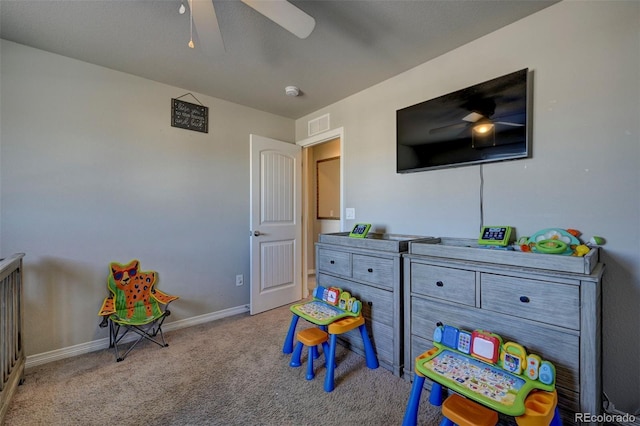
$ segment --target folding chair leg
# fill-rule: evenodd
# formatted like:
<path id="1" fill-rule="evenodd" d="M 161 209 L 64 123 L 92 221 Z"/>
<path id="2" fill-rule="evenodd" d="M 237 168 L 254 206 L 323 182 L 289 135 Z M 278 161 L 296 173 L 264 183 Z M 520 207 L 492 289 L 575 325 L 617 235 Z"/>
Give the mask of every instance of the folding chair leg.
<path id="1" fill-rule="evenodd" d="M 118 347 L 118 343 L 123 337 L 129 333 L 129 329 L 125 327 L 125 331 L 118 337 L 120 330 L 121 326 L 113 321 L 110 321 L 110 348 L 114 348 L 116 360 L 118 362 L 122 361 L 134 346 L 138 343 L 140 339 L 137 340 L 132 346 L 124 355 L 123 357 L 120 357 Z"/>
<path id="2" fill-rule="evenodd" d="M 140 326 L 132 325 L 122 325 L 110 320 L 110 348 L 114 348 L 117 363 L 124 360 L 129 353 L 133 350 L 138 343 L 144 339 L 151 341 L 161 347 L 169 347 L 164 338 L 161 326 L 164 321 L 165 317 L 169 315 L 169 311 L 165 311 L 165 315 L 156 322 Z M 118 345 L 118 343 L 131 331 L 138 334 L 138 338 L 126 351 L 121 357 L 120 355 Z M 121 335 L 120 333 L 121 326 L 125 330 Z M 159 334 L 160 336 L 159 341 L 154 338 Z M 144 326 L 148 326 L 146 330 Z"/>

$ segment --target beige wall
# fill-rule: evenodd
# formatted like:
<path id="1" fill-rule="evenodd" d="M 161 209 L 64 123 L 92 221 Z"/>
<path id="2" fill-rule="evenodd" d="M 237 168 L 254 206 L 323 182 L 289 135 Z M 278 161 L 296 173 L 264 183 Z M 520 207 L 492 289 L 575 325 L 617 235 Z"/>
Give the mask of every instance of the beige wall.
<path id="1" fill-rule="evenodd" d="M 603 287 L 604 389 L 618 409 L 633 412 L 640 408 L 640 365 L 637 361 L 640 343 L 640 152 L 640 2 L 606 2 L 566 1 L 560 3 L 296 121 L 297 140 L 304 139 L 308 120 L 330 112 L 332 126 L 344 128 L 345 207 L 355 207 L 357 221 L 372 222 L 374 227 L 394 233 L 477 238 L 480 224 L 480 166 L 474 166 L 398 175 L 395 171 L 395 111 L 401 108 L 524 68 L 533 72 L 533 155 L 531 159 L 484 165 L 484 224 L 515 225 L 518 235 L 527 235 L 548 227 L 577 228 L 588 238 L 595 234 L 607 237 L 603 258 L 608 267 Z M 347 221 L 346 228 L 353 226 L 354 221 Z"/>
<path id="2" fill-rule="evenodd" d="M 294 121 L 196 93 L 197 98 L 209 108 L 209 134 L 170 127 L 170 99 L 184 95 L 188 90 L 169 86 L 2 40 L 1 49 L 1 193 L 2 256 L 25 251 L 25 346 L 28 355 L 45 353 L 107 337 L 107 330 L 98 328 L 98 309 L 107 293 L 106 282 L 109 261 L 125 262 L 138 257 L 143 268 L 159 271 L 159 288 L 182 298 L 172 304 L 170 323 L 249 304 L 249 135 L 253 133 L 277 139 L 294 141 Z M 235 274 L 244 274 L 245 286 L 235 287 Z"/>

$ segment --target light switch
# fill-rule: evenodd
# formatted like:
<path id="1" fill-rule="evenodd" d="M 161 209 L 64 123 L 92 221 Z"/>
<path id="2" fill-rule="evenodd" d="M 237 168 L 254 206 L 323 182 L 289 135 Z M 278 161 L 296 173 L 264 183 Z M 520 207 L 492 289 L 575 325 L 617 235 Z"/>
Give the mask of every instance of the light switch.
<path id="1" fill-rule="evenodd" d="M 346 208 L 345 211 L 345 215 L 346 219 L 355 219 L 355 208 Z"/>

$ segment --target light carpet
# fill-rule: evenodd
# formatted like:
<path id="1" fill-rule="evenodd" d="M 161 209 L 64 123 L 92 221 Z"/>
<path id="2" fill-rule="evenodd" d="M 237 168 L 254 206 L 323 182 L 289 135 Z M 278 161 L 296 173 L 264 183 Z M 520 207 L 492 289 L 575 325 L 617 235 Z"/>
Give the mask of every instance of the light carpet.
<path id="1" fill-rule="evenodd" d="M 330 393 L 324 391 L 323 382 L 325 375 L 323 355 L 315 361 L 316 377 L 310 381 L 305 380 L 307 349 L 303 353 L 303 367 L 295 368 L 289 367 L 290 355 L 283 354 L 282 345 L 292 315 L 286 306 L 253 316 L 244 314 L 192 327 L 173 331 L 164 335 L 170 347 L 162 348 L 148 342 L 140 343 L 123 362 L 116 363 L 113 350 L 107 349 L 31 368 L 26 371 L 24 384 L 19 387 L 5 418 L 6 425 L 259 425 L 401 425 L 412 384 L 382 368 L 368 369 L 363 357 L 339 345 L 337 349 L 336 389 Z M 419 415 L 420 425 L 437 425 L 441 418 L 438 408 L 430 406 L 426 390 L 422 395 Z M 311 325 L 300 319 L 298 329 Z"/>

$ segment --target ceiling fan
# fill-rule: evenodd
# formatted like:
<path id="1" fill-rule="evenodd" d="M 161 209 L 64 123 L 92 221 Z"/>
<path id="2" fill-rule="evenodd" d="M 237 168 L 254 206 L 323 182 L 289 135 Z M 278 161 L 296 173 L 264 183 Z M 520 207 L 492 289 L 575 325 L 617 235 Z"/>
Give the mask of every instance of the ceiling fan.
<path id="1" fill-rule="evenodd" d="M 471 127 L 474 133 L 481 135 L 487 133 L 493 129 L 494 125 L 498 124 L 513 127 L 522 127 L 526 124 L 499 120 L 509 117 L 521 115 L 521 113 L 509 114 L 499 117 L 494 117 L 496 105 L 494 99 L 471 99 L 464 107 L 471 112 L 462 118 L 462 122 L 431 129 L 428 133 L 434 134 L 457 129 L 462 129 L 463 132 Z"/>
<path id="2" fill-rule="evenodd" d="M 246 5 L 250 7 L 298 37 L 304 39 L 308 37 L 315 27 L 315 19 L 288 1 L 284 0 L 240 0 Z M 212 0 L 188 0 L 192 15 L 192 19 L 200 41 L 201 47 L 205 54 L 212 56 L 225 51 L 223 40 L 213 2 Z"/>

